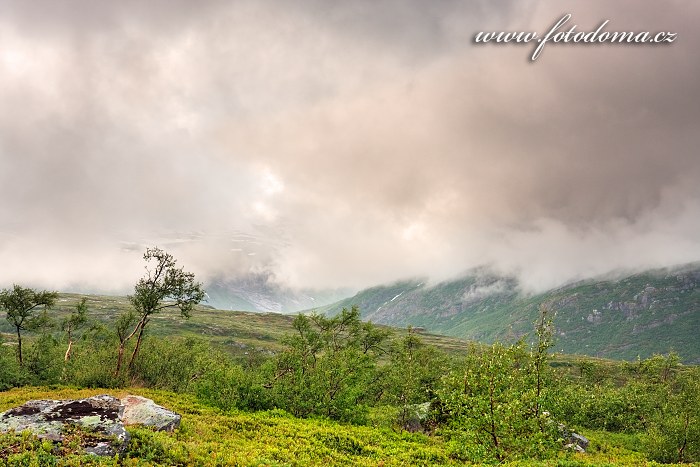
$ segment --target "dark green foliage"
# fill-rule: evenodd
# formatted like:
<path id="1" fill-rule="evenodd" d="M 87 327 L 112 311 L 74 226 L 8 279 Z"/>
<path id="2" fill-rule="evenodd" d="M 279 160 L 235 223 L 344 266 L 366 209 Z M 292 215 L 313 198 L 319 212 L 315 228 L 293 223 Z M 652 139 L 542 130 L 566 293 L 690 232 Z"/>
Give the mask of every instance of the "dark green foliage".
<path id="1" fill-rule="evenodd" d="M 132 381 L 144 386 L 183 393 L 187 392 L 196 394 L 199 399 L 210 405 L 226 410 L 237 408 L 252 410 L 264 410 L 272 407 L 269 391 L 262 387 L 263 374 L 256 366 L 245 371 L 241 366 L 233 362 L 230 357 L 215 349 L 209 344 L 201 339 L 187 338 L 169 339 L 151 338 L 144 341 L 144 350 L 137 360 L 132 371 Z"/>
<path id="2" fill-rule="evenodd" d="M 575 426 L 630 434 L 641 433 L 644 437 L 644 450 L 651 459 L 662 462 L 700 462 L 700 367 L 684 367 L 679 364 L 677 354 L 665 356 L 657 355 L 635 363 L 619 365 L 622 370 L 609 367 L 602 372 L 603 365 L 583 364 L 586 369 L 577 380 L 570 377 L 558 380 L 555 390 L 556 396 L 554 412 L 557 418 Z"/>
<path id="3" fill-rule="evenodd" d="M 195 389 L 195 393 L 199 399 L 209 405 L 214 406 L 226 411 L 242 406 L 250 409 L 253 407 L 247 407 L 247 400 L 243 402 L 246 398 L 242 393 L 245 392 L 245 383 L 247 374 L 243 372 L 241 368 L 232 364 L 228 364 L 220 361 L 217 365 L 204 375 L 196 382 Z"/>
<path id="4" fill-rule="evenodd" d="M 208 372 L 198 379 L 195 387 L 195 391 L 200 400 L 225 410 L 236 408 L 246 410 L 266 410 L 274 408 L 273 393 L 265 387 L 275 369 L 275 362 L 268 353 L 251 349 L 243 357 L 235 359 L 220 351 L 212 349 L 210 351 L 214 357 L 214 363 Z"/>
<path id="5" fill-rule="evenodd" d="M 2 339 L 0 337 L 0 391 L 4 391 L 17 385 L 20 383 L 20 370 L 13 347 L 3 345 Z"/>
<path id="6" fill-rule="evenodd" d="M 661 403 L 659 409 L 655 411 L 650 421 L 646 446 L 650 458 L 660 462 L 700 462 L 700 371 L 696 368 L 677 377 L 675 381 L 667 387 L 668 391 Z"/>
<path id="7" fill-rule="evenodd" d="M 352 455 L 363 455 L 365 450 L 361 443 L 349 436 L 334 434 L 323 433 L 316 436 L 316 438 L 328 448 L 340 452 Z"/>
<path id="8" fill-rule="evenodd" d="M 58 382 L 61 376 L 62 364 L 62 351 L 57 340 L 52 336 L 48 334 L 42 334 L 30 347 L 29 345 L 25 360 L 24 369 L 28 375 L 32 384 L 53 383 Z"/>
<path id="9" fill-rule="evenodd" d="M 73 351 L 71 358 L 65 362 L 64 371 L 61 382 L 65 384 L 70 384 L 81 387 L 95 388 L 99 387 L 110 388 L 123 386 L 128 382 L 122 377 L 115 377 L 113 370 L 115 363 L 114 347 L 115 343 L 115 337 L 107 328 L 100 326 L 94 326 L 87 332 L 83 333 L 78 344 Z"/>
<path id="10" fill-rule="evenodd" d="M 388 334 L 377 331 L 371 324 L 361 322 L 358 308 L 354 307 L 350 310 L 344 309 L 340 314 L 332 318 L 315 315 L 311 316 L 298 315 L 294 322 L 295 333 L 284 339 L 287 349 L 276 357 L 275 371 L 267 385 L 272 391 L 276 405 L 296 415 L 304 417 L 318 415 L 340 420 L 361 422 L 366 417 L 366 407 L 371 399 L 371 384 L 376 376 L 376 365 L 379 357 L 383 352 L 383 343 Z"/>
<path id="11" fill-rule="evenodd" d="M 556 405 L 552 410 L 559 419 L 565 420 L 573 425 L 609 431 L 630 433 L 647 430 L 655 413 L 661 410 L 661 406 L 668 397 L 671 383 L 679 372 L 678 357 L 672 354 L 667 357 L 655 356 L 645 360 L 639 360 L 635 365 L 625 364 L 625 372 L 616 371 L 612 366 L 582 361 L 580 375 L 576 378 L 559 378 L 553 391 L 557 394 Z"/>
<path id="12" fill-rule="evenodd" d="M 400 429 L 419 430 L 423 428 L 421 421 L 422 404 L 433 402 L 436 398 L 436 391 L 440 384 L 440 380 L 448 370 L 449 364 L 447 356 L 433 347 L 426 345 L 418 334 L 409 327 L 409 333 L 393 342 L 389 356 L 389 363 L 382 368 L 381 383 L 377 385 L 381 392 L 379 400 L 390 405 L 398 408 L 396 423 Z"/>
<path id="13" fill-rule="evenodd" d="M 620 388 L 610 384 L 604 385 L 580 386 L 569 381 L 560 381 L 555 387 L 557 402 L 551 413 L 559 420 L 563 420 L 574 426 L 605 430 L 607 431 L 632 433 L 645 428 L 651 407 L 655 403 L 652 398 L 655 393 L 650 393 L 648 387 L 633 383 Z"/>
<path id="14" fill-rule="evenodd" d="M 176 339 L 145 339 L 143 346 L 143 351 L 137 359 L 131 373 L 132 382 L 149 387 L 187 393 L 192 384 L 212 369 L 215 363 L 211 351 L 211 347 L 200 339 L 188 338 L 178 338 Z"/>

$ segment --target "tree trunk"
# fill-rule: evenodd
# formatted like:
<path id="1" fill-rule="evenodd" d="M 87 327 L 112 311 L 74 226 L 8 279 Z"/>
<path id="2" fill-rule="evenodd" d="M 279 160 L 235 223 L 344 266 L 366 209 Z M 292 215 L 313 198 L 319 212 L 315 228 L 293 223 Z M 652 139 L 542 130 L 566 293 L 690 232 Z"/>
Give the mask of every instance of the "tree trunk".
<path id="1" fill-rule="evenodd" d="M 72 346 L 73 343 L 72 338 L 72 331 L 70 326 L 69 326 L 67 331 L 68 343 L 68 347 L 64 357 L 64 362 L 66 362 L 70 359 Z"/>
<path id="2" fill-rule="evenodd" d="M 499 440 L 497 432 L 495 416 L 494 409 L 495 404 L 494 387 L 494 377 L 492 372 L 489 381 L 489 400 L 490 422 L 491 433 L 492 440 L 496 454 L 496 456 L 499 461 L 503 460 L 502 455 L 499 450 Z"/>
<path id="3" fill-rule="evenodd" d="M 142 320 L 139 324 L 139 330 L 135 347 L 129 362 L 128 371 L 131 372 L 135 360 L 138 354 L 142 340 L 144 328 L 148 320 Z"/>
<path id="4" fill-rule="evenodd" d="M 114 375 L 116 377 L 118 377 L 120 372 L 123 359 L 124 351 L 125 341 L 121 342 L 120 343 L 118 349 L 118 357 L 116 369 Z"/>
<path id="5" fill-rule="evenodd" d="M 16 329 L 18 340 L 18 358 L 20 367 L 24 366 L 23 365 L 22 349 L 22 345 L 21 332 L 19 327 L 16 327 Z"/>
<path id="6" fill-rule="evenodd" d="M 73 345 L 73 341 L 69 339 L 68 347 L 64 357 L 64 362 L 66 362 L 70 359 L 71 355 L 72 345 Z"/>
<path id="7" fill-rule="evenodd" d="M 690 415 L 687 413 L 685 414 L 684 433 L 684 437 L 683 442 L 679 450 L 678 455 L 678 462 L 683 464 L 684 460 L 684 451 L 687 445 L 689 420 Z"/>

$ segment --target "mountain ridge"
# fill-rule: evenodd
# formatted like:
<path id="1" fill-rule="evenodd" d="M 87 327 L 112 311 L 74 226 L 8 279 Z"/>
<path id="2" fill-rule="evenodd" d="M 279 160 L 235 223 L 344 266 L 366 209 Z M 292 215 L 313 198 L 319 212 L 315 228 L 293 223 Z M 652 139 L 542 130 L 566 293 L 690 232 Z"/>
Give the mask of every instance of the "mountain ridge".
<path id="1" fill-rule="evenodd" d="M 596 278 L 583 280 L 539 293 L 524 293 L 515 277 L 499 275 L 485 267 L 472 270 L 463 277 L 430 285 L 419 279 L 408 280 L 362 290 L 353 296 L 329 305 L 307 310 L 332 316 L 344 307 L 359 306 L 365 320 L 393 326 L 419 326 L 428 331 L 480 342 L 512 341 L 525 337 L 532 331 L 540 304 L 548 304 L 555 313 L 556 351 L 600 357 L 624 359 L 646 358 L 655 353 L 677 352 L 686 363 L 700 363 L 700 267 L 700 263 L 696 262 L 667 268 L 654 269 L 636 273 L 617 272 Z"/>

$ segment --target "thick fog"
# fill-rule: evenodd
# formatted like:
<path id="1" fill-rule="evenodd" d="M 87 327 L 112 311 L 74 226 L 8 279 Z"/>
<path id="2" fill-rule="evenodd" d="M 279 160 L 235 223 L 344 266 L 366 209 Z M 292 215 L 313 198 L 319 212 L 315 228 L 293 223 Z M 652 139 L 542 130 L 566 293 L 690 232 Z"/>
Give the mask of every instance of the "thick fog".
<path id="1" fill-rule="evenodd" d="M 444 280 L 483 263 L 519 276 L 527 288 L 540 289 L 614 270 L 664 266 L 700 260 L 700 33 L 694 23 L 700 16 L 700 4 L 691 0 L 670 2 L 544 1 L 520 2 L 460 1 L 176 1 L 124 2 L 4 0 L 0 6 L 0 286 L 15 282 L 59 289 L 126 291 L 142 273 L 141 252 L 150 244 L 165 247 L 203 279 L 268 270 L 283 284 L 307 287 L 363 287 L 415 275 Z M 607 31 L 674 31 L 676 42 L 667 45 L 547 44 L 541 56 L 532 63 L 533 44 L 474 44 L 477 31 L 546 31 L 566 12 L 581 31 L 591 31 L 608 18 Z"/>

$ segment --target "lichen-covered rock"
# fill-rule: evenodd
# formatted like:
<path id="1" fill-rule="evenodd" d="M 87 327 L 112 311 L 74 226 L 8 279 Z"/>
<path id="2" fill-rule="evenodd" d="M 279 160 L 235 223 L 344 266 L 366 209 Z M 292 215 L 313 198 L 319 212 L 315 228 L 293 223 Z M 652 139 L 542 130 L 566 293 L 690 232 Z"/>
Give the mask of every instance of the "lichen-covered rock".
<path id="1" fill-rule="evenodd" d="M 178 428 L 181 420 L 181 416 L 159 405 L 155 404 L 152 400 L 138 396 L 130 395 L 121 399 L 124 409 L 122 420 L 125 425 L 141 425 L 153 428 L 159 431 L 166 431 L 171 432 Z"/>
<path id="2" fill-rule="evenodd" d="M 101 395 L 79 400 L 34 400 L 0 414 L 0 432 L 29 430 L 40 438 L 55 441 L 63 441 L 66 426 L 76 426 L 92 435 L 85 438 L 83 447 L 86 452 L 98 455 L 113 455 L 125 448 L 130 437 L 124 428 L 121 420 L 124 408 L 119 399 L 106 395 Z"/>

